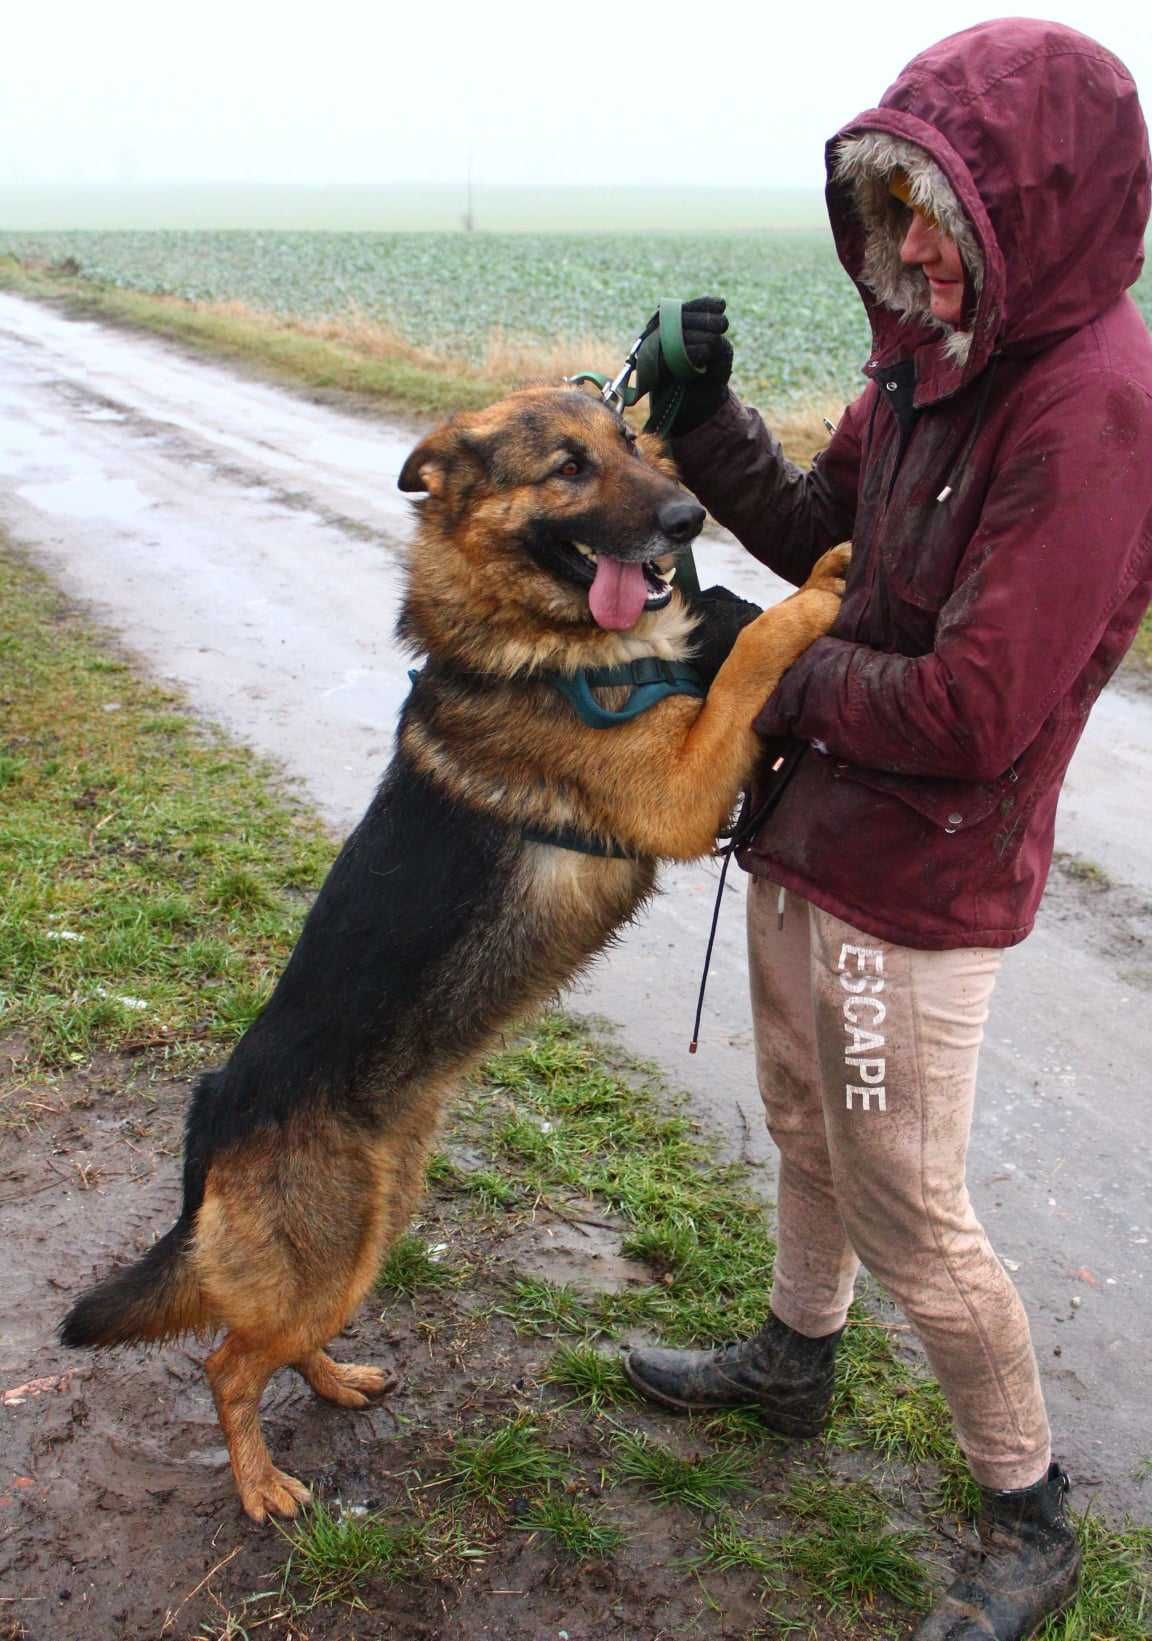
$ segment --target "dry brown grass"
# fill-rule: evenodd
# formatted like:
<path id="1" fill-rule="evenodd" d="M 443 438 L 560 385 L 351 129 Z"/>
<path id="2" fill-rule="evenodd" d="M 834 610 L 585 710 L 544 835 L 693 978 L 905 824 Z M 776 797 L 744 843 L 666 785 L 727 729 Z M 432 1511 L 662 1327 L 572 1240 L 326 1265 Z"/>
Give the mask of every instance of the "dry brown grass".
<path id="1" fill-rule="evenodd" d="M 369 358 L 422 368 L 434 373 L 490 383 L 495 389 L 531 380 L 556 380 L 588 368 L 612 371 L 618 368 L 619 344 L 589 335 L 562 337 L 546 342 L 495 327 L 486 334 L 478 361 L 456 349 L 423 347 L 408 340 L 387 322 L 358 309 L 314 319 L 280 317 L 237 301 L 188 303 L 182 299 L 165 297 L 160 300 L 243 323 L 257 331 L 289 329 L 349 349 Z"/>
<path id="2" fill-rule="evenodd" d="M 478 362 L 450 349 L 440 350 L 414 344 L 383 320 L 356 309 L 323 318 L 287 320 L 239 302 L 189 303 L 176 298 L 155 298 L 242 323 L 257 332 L 288 329 L 384 363 L 401 364 L 436 375 L 488 386 L 494 395 L 529 382 L 556 381 L 589 368 L 613 374 L 622 362 L 620 343 L 591 333 L 562 336 L 545 341 L 495 327 L 486 334 Z M 778 413 L 763 412 L 791 458 L 807 465 L 830 437 L 824 418 L 834 422 L 844 408 L 838 399 L 797 405 Z"/>
<path id="3" fill-rule="evenodd" d="M 816 400 L 803 402 L 777 413 L 772 413 L 770 409 L 763 410 L 764 418 L 782 443 L 786 453 L 794 461 L 806 466 L 810 464 L 815 455 L 826 446 L 831 436 L 826 420 L 834 424 L 843 413 L 843 401 L 830 398 L 824 401 Z"/>
<path id="4" fill-rule="evenodd" d="M 423 348 L 409 341 L 384 321 L 358 310 L 319 319 L 286 321 L 236 302 L 191 304 L 206 311 L 227 315 L 257 328 L 285 326 L 380 361 L 399 362 L 428 371 L 490 385 L 494 394 L 533 381 L 556 381 L 590 368 L 612 375 L 622 363 L 621 343 L 588 333 L 557 337 L 547 342 L 495 327 L 486 334 L 478 363 L 454 351 Z M 844 409 L 839 399 L 795 405 L 779 413 L 763 412 L 791 458 L 806 465 L 831 437 L 824 420 L 835 421 Z M 643 405 L 637 419 L 643 421 Z"/>
<path id="5" fill-rule="evenodd" d="M 290 330 L 355 350 L 368 357 L 398 361 L 444 371 L 451 367 L 448 359 L 409 342 L 390 326 L 363 313 L 353 312 L 343 316 L 329 316 L 313 320 L 291 319 L 233 300 L 211 302 L 187 300 L 175 297 L 157 296 L 155 300 L 198 313 L 222 317 L 249 326 L 256 332 Z M 459 362 L 453 362 L 452 373 L 459 373 Z"/>
<path id="6" fill-rule="evenodd" d="M 594 369 L 612 375 L 620 368 L 623 350 L 619 338 L 614 341 L 588 334 L 558 337 L 546 342 L 494 328 L 486 337 L 480 370 L 482 374 L 501 379 L 536 377 L 551 379 L 572 375 L 581 370 Z"/>

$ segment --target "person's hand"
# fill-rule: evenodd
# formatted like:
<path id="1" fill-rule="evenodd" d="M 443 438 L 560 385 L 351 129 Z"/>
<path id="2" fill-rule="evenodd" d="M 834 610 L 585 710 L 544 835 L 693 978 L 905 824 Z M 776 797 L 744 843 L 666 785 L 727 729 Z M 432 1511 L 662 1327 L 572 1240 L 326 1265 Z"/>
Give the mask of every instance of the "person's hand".
<path id="1" fill-rule="evenodd" d="M 702 296 L 682 304 L 682 329 L 687 353 L 693 365 L 703 370 L 708 380 L 726 385 L 731 375 L 733 363 L 733 347 L 726 334 L 729 328 L 725 298 Z"/>
<path id="2" fill-rule="evenodd" d="M 689 361 L 703 373 L 684 386 L 684 397 L 675 419 L 667 432 L 673 438 L 698 427 L 715 413 L 728 396 L 728 384 L 733 365 L 733 346 L 726 336 L 729 326 L 724 298 L 703 296 L 684 303 L 681 310 L 683 338 Z M 661 363 L 658 391 L 670 384 L 672 377 Z"/>

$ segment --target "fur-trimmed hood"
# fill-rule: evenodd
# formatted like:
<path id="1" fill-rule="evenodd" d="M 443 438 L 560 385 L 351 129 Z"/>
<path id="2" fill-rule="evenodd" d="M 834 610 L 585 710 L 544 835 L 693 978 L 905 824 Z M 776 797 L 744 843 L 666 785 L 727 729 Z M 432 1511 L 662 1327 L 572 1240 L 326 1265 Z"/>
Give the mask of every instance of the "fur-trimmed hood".
<path id="1" fill-rule="evenodd" d="M 912 61 L 875 108 L 850 121 L 827 145 L 828 208 L 840 258 L 862 294 L 873 328 L 872 368 L 916 354 L 919 405 L 946 396 L 980 373 L 994 351 L 1034 351 L 1091 321 L 1139 277 L 1150 199 L 1148 139 L 1134 83 L 1121 63 L 1096 42 L 1059 24 L 1006 18 L 952 35 Z M 968 276 L 964 328 L 948 333 L 930 314 L 923 275 L 900 264 L 899 251 L 908 213 L 888 192 L 888 178 L 897 167 L 908 175 L 913 202 L 927 206 L 957 243 Z"/>

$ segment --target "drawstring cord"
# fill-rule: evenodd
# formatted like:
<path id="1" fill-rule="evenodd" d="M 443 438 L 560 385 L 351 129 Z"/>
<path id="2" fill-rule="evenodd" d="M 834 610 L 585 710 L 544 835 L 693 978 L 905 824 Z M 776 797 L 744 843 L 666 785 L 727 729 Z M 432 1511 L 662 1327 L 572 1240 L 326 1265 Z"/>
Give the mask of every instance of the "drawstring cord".
<path id="1" fill-rule="evenodd" d="M 705 995 L 729 865 L 736 851 L 752 839 L 779 802 L 787 785 L 807 750 L 807 743 L 797 743 L 785 753 L 778 756 L 769 767 L 774 782 L 765 800 L 756 810 L 749 812 L 747 804 L 724 844 L 716 849 L 715 856 L 722 859 L 722 863 L 700 981 L 692 1035 L 688 1050 L 691 1055 L 697 1053 Z M 782 928 L 785 890 L 781 889 L 778 904 L 778 921 Z"/>
<path id="2" fill-rule="evenodd" d="M 971 432 L 960 453 L 947 475 L 946 483 L 935 499 L 938 504 L 947 502 L 968 463 L 986 415 L 991 388 L 1002 354 L 993 354 L 983 376 L 976 414 Z"/>

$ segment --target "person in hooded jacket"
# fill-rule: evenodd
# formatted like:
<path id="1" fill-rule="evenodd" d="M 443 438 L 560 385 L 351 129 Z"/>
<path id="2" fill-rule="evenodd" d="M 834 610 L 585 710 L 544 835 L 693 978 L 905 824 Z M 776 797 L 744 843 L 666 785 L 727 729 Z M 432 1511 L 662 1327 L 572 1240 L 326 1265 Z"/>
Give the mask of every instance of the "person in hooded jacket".
<path id="1" fill-rule="evenodd" d="M 749 953 L 760 1087 L 780 1157 L 778 1254 L 768 1320 L 754 1338 L 713 1351 L 633 1350 L 627 1370 L 641 1392 L 675 1409 L 752 1405 L 781 1433 L 814 1436 L 827 1421 L 835 1355 L 861 1260 L 913 1323 L 943 1389 L 981 1498 L 980 1551 L 916 1633 L 924 1641 L 1027 1637 L 1074 1596 L 1080 1567 L 1023 1304 L 974 1213 L 964 1178 L 978 1051 L 1003 951 L 1029 934 L 1050 865 L 1059 787 L 1092 705 L 1133 639 L 1152 593 L 1152 339 L 1127 290 L 1140 274 L 1149 204 L 1148 138 L 1132 76 L 1102 45 L 1060 25 L 1017 19 L 980 24 L 918 55 L 874 108 L 848 123 L 827 146 L 827 201 L 838 253 L 866 305 L 873 336 L 866 386 L 807 473 L 788 462 L 759 417 L 728 391 L 732 357 L 723 302 L 709 297 L 685 306 L 686 342 L 702 376 L 685 397 L 670 443 L 687 484 L 754 555 L 797 586 L 827 547 L 851 539 L 853 554 L 839 620 L 784 676 L 755 723 L 769 745 L 751 814 L 775 795 L 773 812 L 738 857 L 749 874 Z"/>

